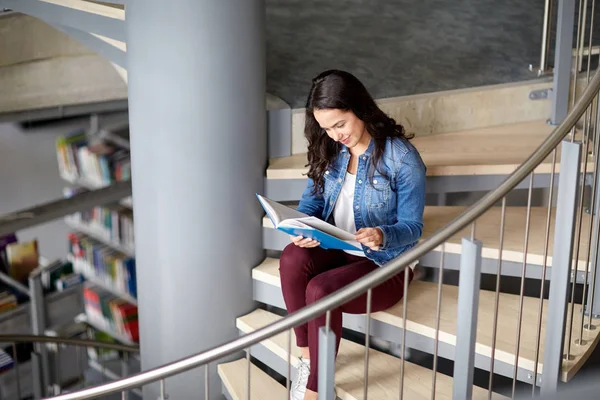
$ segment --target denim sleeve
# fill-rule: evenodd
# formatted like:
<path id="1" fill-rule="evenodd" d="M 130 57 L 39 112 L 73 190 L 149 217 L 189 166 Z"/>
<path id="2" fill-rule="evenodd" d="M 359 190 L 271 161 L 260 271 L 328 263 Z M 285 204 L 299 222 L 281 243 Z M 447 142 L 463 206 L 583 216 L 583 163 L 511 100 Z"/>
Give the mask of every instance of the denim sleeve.
<path id="1" fill-rule="evenodd" d="M 383 233 L 383 241 L 381 249 L 384 250 L 408 245 L 417 241 L 422 236 L 424 206 L 425 200 L 426 168 L 419 156 L 417 152 L 413 150 L 405 155 L 396 177 L 397 205 L 397 222 L 392 225 L 387 225 L 379 226 Z"/>
<path id="2" fill-rule="evenodd" d="M 322 220 L 322 216 L 324 207 L 324 199 L 322 195 L 318 193 L 313 195 L 312 191 L 314 186 L 314 181 L 309 178 L 308 181 L 307 186 L 302 195 L 297 210 L 310 216 L 314 216 Z"/>

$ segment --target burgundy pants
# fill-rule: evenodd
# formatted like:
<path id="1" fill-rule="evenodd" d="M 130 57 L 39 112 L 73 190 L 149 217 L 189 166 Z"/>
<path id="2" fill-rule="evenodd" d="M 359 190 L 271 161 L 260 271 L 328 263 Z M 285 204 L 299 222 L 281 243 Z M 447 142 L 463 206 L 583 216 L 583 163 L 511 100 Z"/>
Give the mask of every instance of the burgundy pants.
<path id="1" fill-rule="evenodd" d="M 309 304 L 313 303 L 371 272 L 379 267 L 367 258 L 351 255 L 339 250 L 325 250 L 319 247 L 307 249 L 290 244 L 283 251 L 280 261 L 280 273 L 283 295 L 288 312 L 292 313 Z M 322 315 L 304 325 L 294 328 L 298 347 L 309 347 L 311 373 L 306 387 L 310 390 L 317 392 L 318 365 L 318 329 L 326 324 L 326 316 Z M 372 302 L 371 311 L 376 312 L 390 308 L 402 299 L 404 286 L 404 271 L 372 289 Z M 336 356 L 338 351 L 342 330 L 342 313 L 361 314 L 366 313 L 366 293 L 331 311 L 330 327 L 336 337 Z M 409 276 L 411 281 L 414 275 L 410 269 Z"/>

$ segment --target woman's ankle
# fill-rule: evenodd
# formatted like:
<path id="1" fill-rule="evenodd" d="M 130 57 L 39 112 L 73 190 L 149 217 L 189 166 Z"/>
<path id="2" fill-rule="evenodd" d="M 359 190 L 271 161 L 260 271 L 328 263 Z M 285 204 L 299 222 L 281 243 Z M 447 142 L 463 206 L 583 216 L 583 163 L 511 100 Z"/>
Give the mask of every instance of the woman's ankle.
<path id="1" fill-rule="evenodd" d="M 318 400 L 318 396 L 317 392 L 312 391 L 308 389 L 307 388 L 305 395 L 304 400 Z"/>
<path id="2" fill-rule="evenodd" d="M 309 348 L 307 347 L 301 347 L 299 348 L 303 359 L 309 360 L 310 359 L 310 355 Z"/>

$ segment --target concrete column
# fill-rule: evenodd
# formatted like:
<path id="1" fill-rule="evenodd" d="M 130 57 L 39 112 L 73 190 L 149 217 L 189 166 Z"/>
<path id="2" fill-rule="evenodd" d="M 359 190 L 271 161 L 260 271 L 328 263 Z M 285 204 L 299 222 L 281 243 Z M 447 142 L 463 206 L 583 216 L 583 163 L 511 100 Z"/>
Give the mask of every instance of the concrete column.
<path id="1" fill-rule="evenodd" d="M 148 369 L 201 351 L 237 337 L 235 318 L 253 309 L 251 271 L 263 258 L 261 227 L 261 209 L 254 194 L 262 191 L 267 157 L 266 148 L 264 0 L 145 0 L 128 3 L 126 12 L 129 94 L 138 293 L 140 320 L 142 368 Z M 166 393 L 173 399 L 199 398 L 203 392 L 203 370 L 196 370 L 166 380 Z M 221 398 L 215 363 L 211 368 L 211 399 Z M 157 399 L 159 394 L 158 384 L 144 388 L 144 398 Z"/>

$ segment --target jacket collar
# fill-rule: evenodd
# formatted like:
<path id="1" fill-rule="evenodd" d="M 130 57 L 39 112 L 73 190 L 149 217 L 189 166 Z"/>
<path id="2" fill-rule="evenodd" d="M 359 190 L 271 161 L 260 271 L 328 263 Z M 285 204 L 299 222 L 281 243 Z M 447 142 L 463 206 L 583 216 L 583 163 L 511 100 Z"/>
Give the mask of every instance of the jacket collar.
<path id="1" fill-rule="evenodd" d="M 374 141 L 372 137 L 367 148 L 363 154 L 360 155 L 362 156 L 370 156 L 372 153 L 374 149 Z M 349 153 L 349 149 L 344 145 L 343 144 L 341 151 L 341 153 Z"/>

